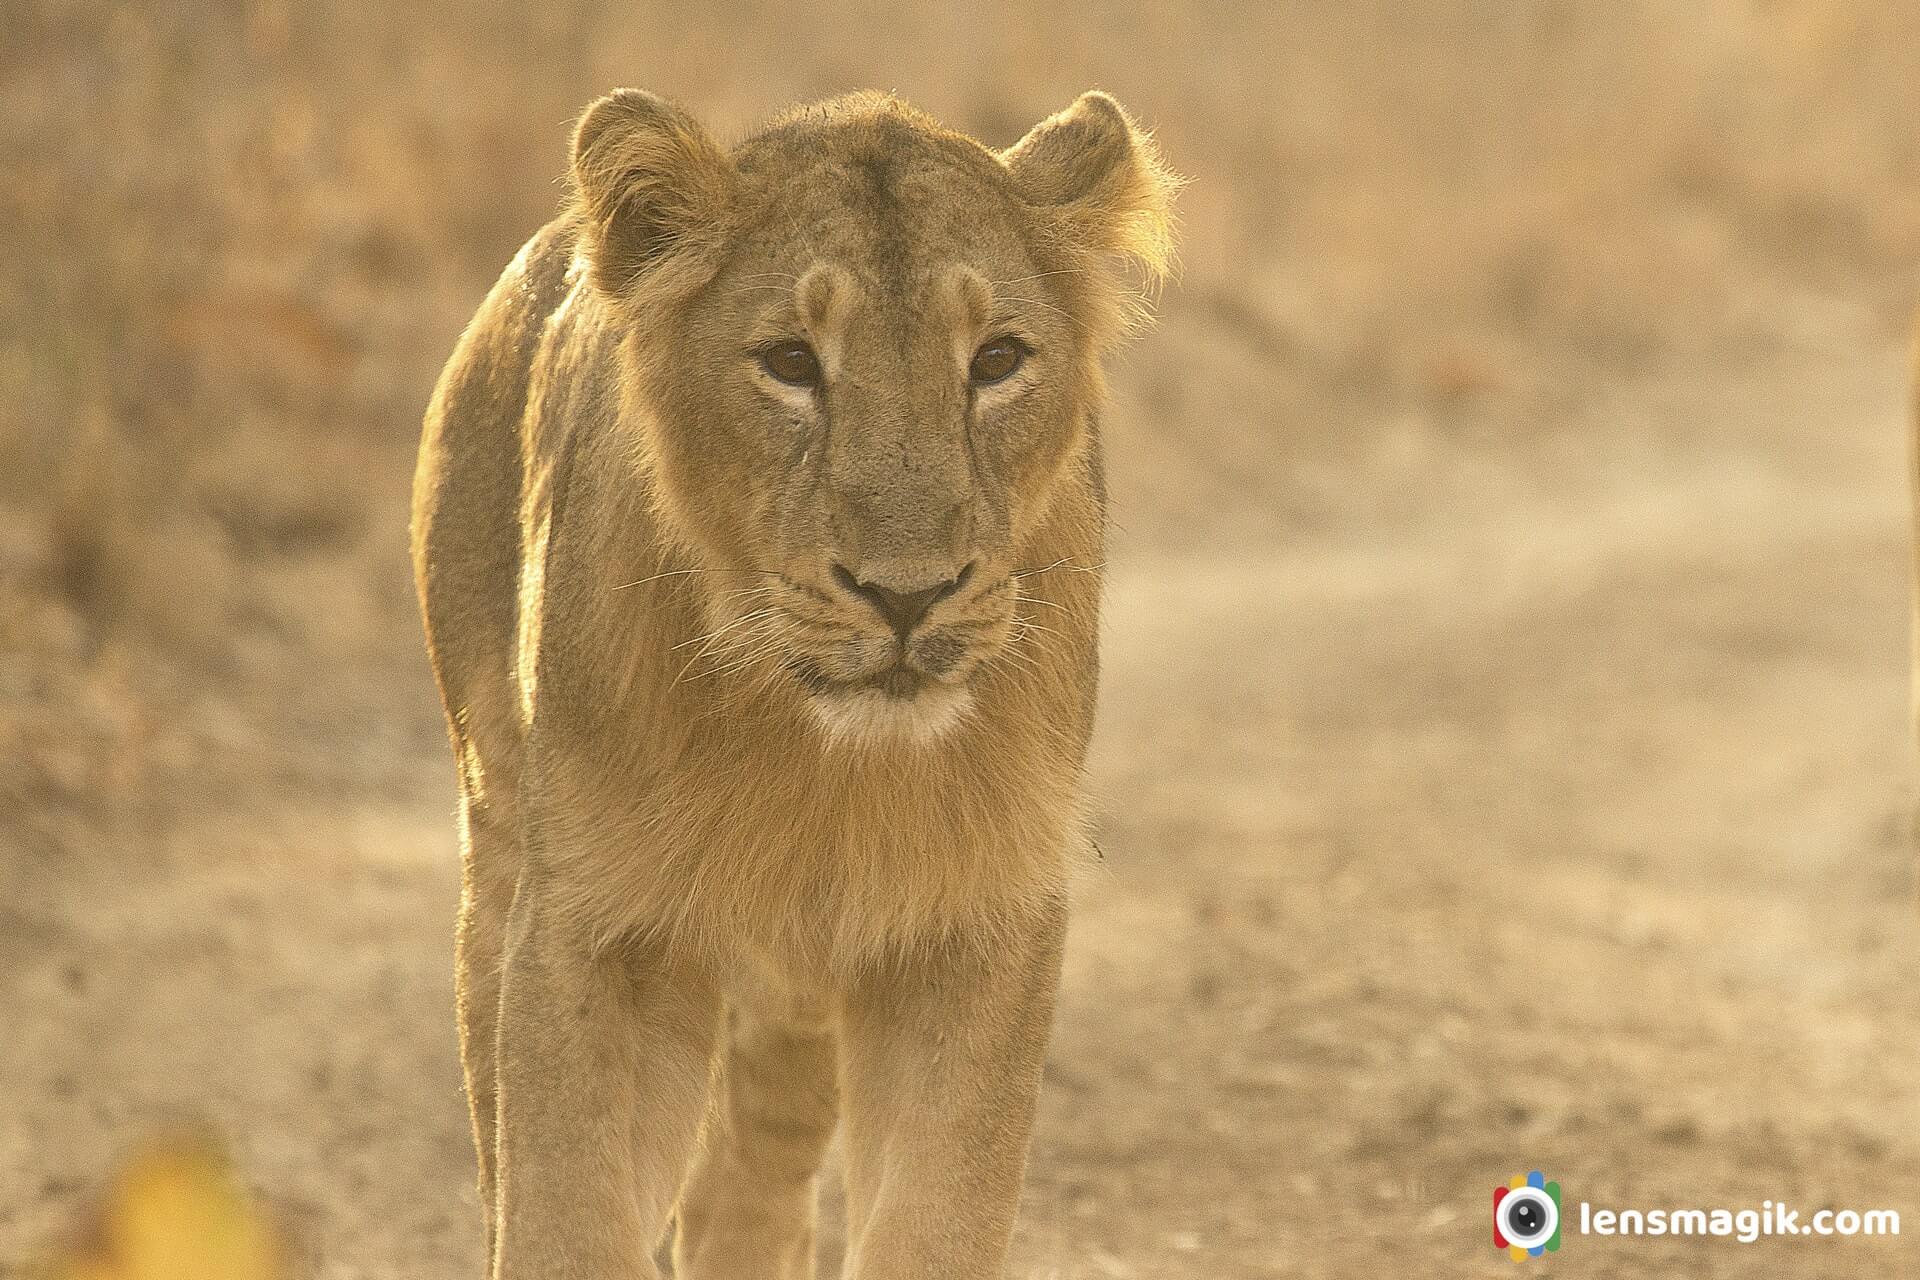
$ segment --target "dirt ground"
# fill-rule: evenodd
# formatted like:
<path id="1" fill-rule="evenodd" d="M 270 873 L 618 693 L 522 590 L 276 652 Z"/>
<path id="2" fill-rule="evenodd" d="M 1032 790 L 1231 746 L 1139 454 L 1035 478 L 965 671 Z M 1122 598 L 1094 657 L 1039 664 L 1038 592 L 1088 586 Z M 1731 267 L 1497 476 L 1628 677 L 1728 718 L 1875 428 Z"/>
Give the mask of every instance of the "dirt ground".
<path id="1" fill-rule="evenodd" d="M 1475 4 L 1225 7 L 1206 20 L 1148 6 L 1029 14 L 838 16 L 794 32 L 774 7 L 740 3 L 701 26 L 589 3 L 485 21 L 437 0 L 413 10 L 325 17 L 274 3 L 148 10 L 31 4 L 0 78 L 0 590 L 0 1275 L 62 1239 L 112 1164 L 143 1136 L 185 1120 L 217 1127 L 313 1280 L 477 1275 L 481 1240 L 451 1014 L 452 776 L 405 574 L 404 502 L 415 421 L 436 368 L 491 275 L 550 206 L 566 116 L 606 84 L 632 80 L 679 93 L 725 126 L 845 83 L 886 84 L 998 142 L 1096 82 L 1138 109 L 1188 173 L 1187 271 L 1117 372 L 1110 435 L 1116 497 L 1101 715 L 1091 769 L 1106 861 L 1081 894 L 1012 1274 L 1030 1280 L 1508 1275 L 1487 1228 L 1492 1186 L 1536 1167 L 1561 1181 L 1569 1207 L 1895 1208 L 1900 1239 L 1640 1240 L 1569 1236 L 1527 1275 L 1795 1278 L 1920 1275 L 1920 917 L 1915 907 L 1908 679 L 1904 333 L 1920 246 L 1920 21 L 1904 6 Z M 52 122 L 96 127 L 96 151 Z"/>

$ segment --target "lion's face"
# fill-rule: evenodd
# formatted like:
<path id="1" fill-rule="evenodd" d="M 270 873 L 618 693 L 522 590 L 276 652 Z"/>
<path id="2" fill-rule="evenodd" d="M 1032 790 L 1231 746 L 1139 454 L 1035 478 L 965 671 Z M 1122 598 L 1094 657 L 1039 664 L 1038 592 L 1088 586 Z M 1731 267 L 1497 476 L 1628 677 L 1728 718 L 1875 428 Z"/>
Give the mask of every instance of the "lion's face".
<path id="1" fill-rule="evenodd" d="M 969 682 L 1002 654 L 1018 622 L 1021 570 L 1019 548 L 1044 514 L 1056 480 L 1086 446 L 1099 389 L 1098 354 L 1116 320 L 1112 291 L 1097 274 L 1098 233 L 1074 227 L 1067 191 L 1097 189 L 1115 166 L 1157 174 L 1124 116 L 1105 99 L 1087 98 L 1003 156 L 941 129 L 888 99 L 855 98 L 794 118 L 722 157 L 681 115 L 654 100 L 619 94 L 590 110 L 577 141 L 576 171 L 590 215 L 609 180 L 625 191 L 590 242 L 598 282 L 624 304 L 645 451 L 666 517 L 699 557 L 710 631 L 697 658 L 720 672 L 796 681 L 830 730 L 935 735 L 961 720 L 971 703 Z M 663 137 L 682 169 L 672 200 L 635 179 L 636 165 L 657 155 Z M 674 203 L 709 211 L 673 234 Z M 618 235 L 632 230 L 654 242 L 634 249 Z"/>

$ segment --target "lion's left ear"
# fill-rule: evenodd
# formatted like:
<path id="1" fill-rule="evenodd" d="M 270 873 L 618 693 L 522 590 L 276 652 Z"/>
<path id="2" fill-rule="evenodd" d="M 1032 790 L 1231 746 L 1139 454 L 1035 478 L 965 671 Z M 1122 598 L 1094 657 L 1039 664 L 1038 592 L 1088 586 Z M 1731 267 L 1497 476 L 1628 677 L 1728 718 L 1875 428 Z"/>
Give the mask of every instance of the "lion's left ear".
<path id="1" fill-rule="evenodd" d="M 1043 121 L 999 156 L 1030 204 L 1052 208 L 1066 222 L 1068 233 L 1087 249 L 1120 254 L 1137 262 L 1152 283 L 1163 277 L 1172 264 L 1174 233 L 1173 200 L 1183 181 L 1165 166 L 1149 133 L 1137 127 L 1114 98 L 1097 91 L 1083 94 L 1067 108 Z"/>

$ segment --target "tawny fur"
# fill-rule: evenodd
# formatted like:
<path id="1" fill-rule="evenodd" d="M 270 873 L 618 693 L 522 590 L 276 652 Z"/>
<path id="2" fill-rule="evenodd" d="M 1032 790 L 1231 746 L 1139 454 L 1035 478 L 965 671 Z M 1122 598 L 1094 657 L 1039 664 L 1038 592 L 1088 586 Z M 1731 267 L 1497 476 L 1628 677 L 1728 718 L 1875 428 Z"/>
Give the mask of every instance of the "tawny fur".
<path id="1" fill-rule="evenodd" d="M 1011 1231 L 1058 970 L 1068 878 L 1086 843 L 1079 776 L 1093 716 L 1104 504 L 1097 425 L 1102 358 L 1170 260 L 1173 181 L 1147 138 L 1103 95 L 1089 94 L 999 154 L 882 95 L 857 95 L 797 111 L 728 151 L 660 98 L 624 90 L 589 107 L 575 134 L 572 207 L 521 250 L 462 337 L 429 406 L 415 487 L 415 568 L 459 770 L 464 877 L 457 993 L 494 1278 L 653 1276 L 652 1248 L 677 1208 L 676 1275 L 693 1279 L 811 1276 L 814 1172 L 836 1122 L 846 1123 L 850 1276 L 956 1278 L 998 1275 Z M 852 583 L 945 592 L 903 639 Z M 805 338 L 823 369 L 817 389 L 781 383 L 755 353 L 786 338 Z M 968 380 L 973 351 L 1014 334 L 1029 354 L 1004 385 Z M 892 669 L 918 694 L 873 684 Z"/>

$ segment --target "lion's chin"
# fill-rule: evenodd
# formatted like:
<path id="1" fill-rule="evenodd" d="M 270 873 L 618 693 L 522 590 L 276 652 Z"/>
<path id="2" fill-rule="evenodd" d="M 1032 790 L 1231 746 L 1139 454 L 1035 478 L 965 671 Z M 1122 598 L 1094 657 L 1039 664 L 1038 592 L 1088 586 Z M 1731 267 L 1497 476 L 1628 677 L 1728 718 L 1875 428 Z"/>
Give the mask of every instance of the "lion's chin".
<path id="1" fill-rule="evenodd" d="M 811 692 L 805 702 L 833 746 L 862 746 L 892 743 L 932 744 L 949 734 L 963 722 L 973 707 L 973 692 L 965 686 L 922 682 L 916 691 L 903 696 L 880 687 L 862 687 Z"/>

